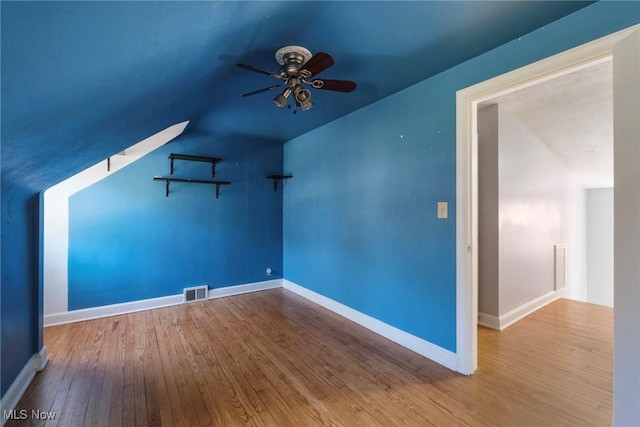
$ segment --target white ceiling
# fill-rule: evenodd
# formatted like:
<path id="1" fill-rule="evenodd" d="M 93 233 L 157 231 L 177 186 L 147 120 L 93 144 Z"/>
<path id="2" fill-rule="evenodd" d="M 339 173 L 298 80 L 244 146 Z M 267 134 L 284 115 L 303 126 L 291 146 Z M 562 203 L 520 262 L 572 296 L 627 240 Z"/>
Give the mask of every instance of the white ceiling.
<path id="1" fill-rule="evenodd" d="M 521 120 L 525 127 L 558 158 L 585 188 L 613 187 L 613 108 L 612 63 L 610 59 L 580 70 L 498 97 L 482 104 L 482 106 L 497 103 Z"/>

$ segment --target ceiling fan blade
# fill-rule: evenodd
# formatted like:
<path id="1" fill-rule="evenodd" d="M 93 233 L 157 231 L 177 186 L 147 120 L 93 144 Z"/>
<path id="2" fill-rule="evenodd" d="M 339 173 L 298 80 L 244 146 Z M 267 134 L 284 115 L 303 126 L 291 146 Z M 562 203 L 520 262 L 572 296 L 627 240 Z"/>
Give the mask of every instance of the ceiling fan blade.
<path id="1" fill-rule="evenodd" d="M 309 59 L 301 68 L 301 70 L 307 70 L 311 76 L 316 75 L 325 70 L 329 68 L 334 64 L 334 60 L 329 54 L 322 52 L 318 52 Z"/>
<path id="2" fill-rule="evenodd" d="M 275 85 L 258 90 L 240 95 L 243 97 L 249 96 L 264 92 L 278 88 L 282 87 L 284 85 L 280 84 L 279 85 Z"/>
<path id="3" fill-rule="evenodd" d="M 356 83 L 352 81 L 341 80 L 323 79 L 316 79 L 310 82 L 313 88 L 333 91 L 349 93 L 356 89 Z"/>
<path id="4" fill-rule="evenodd" d="M 275 78 L 281 79 L 281 76 L 278 74 L 263 70 L 258 68 L 251 65 L 243 64 L 237 64 L 238 67 L 251 71 L 257 72 L 263 74 L 268 75 Z"/>

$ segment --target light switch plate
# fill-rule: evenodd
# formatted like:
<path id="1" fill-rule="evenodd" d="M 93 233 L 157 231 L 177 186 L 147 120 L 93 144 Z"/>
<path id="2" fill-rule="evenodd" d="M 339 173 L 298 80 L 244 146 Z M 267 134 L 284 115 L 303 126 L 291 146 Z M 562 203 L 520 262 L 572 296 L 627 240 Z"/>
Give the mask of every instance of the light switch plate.
<path id="1" fill-rule="evenodd" d="M 448 202 L 438 202 L 437 205 L 437 218 L 441 219 L 445 219 L 448 218 Z"/>

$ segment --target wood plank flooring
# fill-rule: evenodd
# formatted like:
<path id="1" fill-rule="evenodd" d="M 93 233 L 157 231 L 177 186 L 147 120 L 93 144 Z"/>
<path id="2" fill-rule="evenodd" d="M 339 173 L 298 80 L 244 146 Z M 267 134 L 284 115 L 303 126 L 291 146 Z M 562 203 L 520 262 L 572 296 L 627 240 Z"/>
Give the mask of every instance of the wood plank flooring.
<path id="1" fill-rule="evenodd" d="M 50 360 L 48 367 L 36 377 L 16 409 L 55 411 L 55 420 L 10 420 L 6 426 L 326 426 L 394 426 L 467 425 L 516 426 L 611 425 L 612 415 L 612 309 L 561 299 L 501 332 L 479 328 L 479 370 L 468 378 L 440 366 L 283 289 L 258 292 L 44 329 Z"/>

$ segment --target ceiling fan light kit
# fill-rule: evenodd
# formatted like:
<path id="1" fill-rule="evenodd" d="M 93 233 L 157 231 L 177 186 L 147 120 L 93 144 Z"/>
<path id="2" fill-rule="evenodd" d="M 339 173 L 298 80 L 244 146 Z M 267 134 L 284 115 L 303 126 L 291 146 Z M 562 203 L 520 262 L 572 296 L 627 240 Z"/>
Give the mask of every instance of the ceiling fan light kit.
<path id="1" fill-rule="evenodd" d="M 326 53 L 320 51 L 314 55 L 306 48 L 299 46 L 285 46 L 276 51 L 275 58 L 280 67 L 278 73 L 269 72 L 253 66 L 244 64 L 236 64 L 241 68 L 282 80 L 282 84 L 272 86 L 244 94 L 242 96 L 249 96 L 286 86 L 284 91 L 273 99 L 275 105 L 281 108 L 290 107 L 288 99 L 293 99 L 296 106 L 305 111 L 309 110 L 314 104 L 311 98 L 311 93 L 303 84 L 312 88 L 346 93 L 355 90 L 356 85 L 353 81 L 321 79 L 307 80 L 334 65 L 334 59 Z"/>
<path id="2" fill-rule="evenodd" d="M 298 85 L 295 90 L 295 97 L 296 103 L 300 106 L 303 111 L 310 109 L 313 105 L 310 92 L 308 89 L 305 89 Z"/>
<path id="3" fill-rule="evenodd" d="M 291 88 L 287 87 L 282 94 L 277 95 L 274 99 L 274 102 L 278 107 L 283 108 L 287 106 L 288 104 L 288 98 L 291 94 L 292 92 Z"/>

